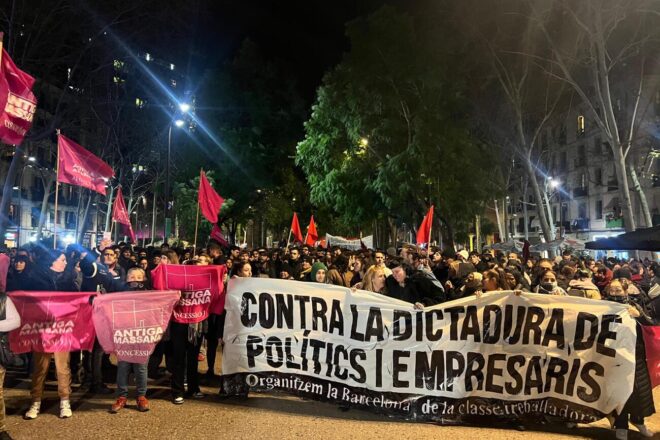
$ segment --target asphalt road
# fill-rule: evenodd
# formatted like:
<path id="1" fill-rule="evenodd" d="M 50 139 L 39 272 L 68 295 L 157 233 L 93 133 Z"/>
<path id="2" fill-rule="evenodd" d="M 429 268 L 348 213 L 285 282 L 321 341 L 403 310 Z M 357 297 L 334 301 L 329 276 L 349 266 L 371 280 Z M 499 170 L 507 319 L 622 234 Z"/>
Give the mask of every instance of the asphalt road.
<path id="1" fill-rule="evenodd" d="M 439 426 L 434 424 L 405 422 L 359 410 L 342 411 L 335 405 L 305 400 L 281 394 L 251 394 L 247 400 L 221 400 L 216 397 L 217 387 L 203 386 L 203 391 L 208 393 L 204 400 L 187 400 L 180 407 L 170 403 L 169 380 L 149 381 L 151 411 L 140 414 L 135 408 L 134 398 L 129 401 L 131 406 L 114 415 L 107 411 L 114 400 L 112 396 L 90 395 L 74 387 L 72 402 L 74 414 L 71 419 L 59 420 L 56 381 L 48 382 L 40 416 L 36 420 L 26 421 L 21 418 L 29 403 L 29 381 L 9 376 L 5 393 L 7 411 L 7 423 L 10 434 L 16 439 L 133 439 L 137 438 L 152 439 L 289 439 L 440 439 L 556 439 L 581 438 L 614 439 L 614 433 L 605 420 L 589 425 L 580 425 L 574 429 L 568 429 L 562 424 L 551 424 L 527 426 L 524 432 L 504 427 L 482 426 Z M 648 426 L 656 432 L 660 432 L 660 414 L 647 419 Z M 656 408 L 660 408 L 660 386 L 654 392 Z M 643 438 L 635 431 L 629 438 L 634 440 Z"/>

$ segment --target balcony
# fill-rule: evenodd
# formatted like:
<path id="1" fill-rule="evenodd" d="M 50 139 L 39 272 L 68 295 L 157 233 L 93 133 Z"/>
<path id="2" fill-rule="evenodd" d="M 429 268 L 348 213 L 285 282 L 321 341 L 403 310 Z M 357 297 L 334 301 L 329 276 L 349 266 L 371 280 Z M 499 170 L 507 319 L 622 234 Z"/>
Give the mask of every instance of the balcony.
<path id="1" fill-rule="evenodd" d="M 573 191 L 573 197 L 584 197 L 588 195 L 588 187 L 583 187 L 585 188 L 574 188 Z"/>
<path id="2" fill-rule="evenodd" d="M 623 218 L 619 218 L 615 219 L 611 218 L 613 219 L 606 219 L 605 224 L 607 229 L 608 228 L 624 228 L 624 220 Z"/>

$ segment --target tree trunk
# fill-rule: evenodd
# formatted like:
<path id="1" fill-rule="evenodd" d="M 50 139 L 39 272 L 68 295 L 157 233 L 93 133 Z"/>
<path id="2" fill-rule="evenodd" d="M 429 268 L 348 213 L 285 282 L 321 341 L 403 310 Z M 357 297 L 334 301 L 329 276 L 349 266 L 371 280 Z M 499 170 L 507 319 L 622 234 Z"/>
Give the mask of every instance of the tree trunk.
<path id="1" fill-rule="evenodd" d="M 387 220 L 388 222 L 389 232 L 390 238 L 389 236 L 390 243 L 393 247 L 397 248 L 397 241 L 398 229 L 395 222 L 394 218 L 388 216 Z"/>
<path id="2" fill-rule="evenodd" d="M 644 221 L 646 228 L 653 226 L 652 221 L 652 217 L 650 212 L 648 202 L 644 190 L 641 185 L 635 168 L 631 165 L 629 165 L 629 170 L 630 176 L 632 181 L 633 189 L 638 195 Z"/>
<path id="3" fill-rule="evenodd" d="M 618 182 L 618 188 L 624 223 L 625 231 L 635 231 L 636 226 L 627 176 L 625 161 L 621 147 L 612 147 L 614 155 L 613 154 L 614 167 Z"/>
<path id="4" fill-rule="evenodd" d="M 94 197 L 94 195 L 90 193 L 85 205 L 81 219 L 79 219 L 79 225 L 76 238 L 76 243 L 81 244 L 84 237 L 86 231 L 86 227 L 87 219 L 91 202 Z M 91 243 L 90 246 L 91 248 Z"/>
<path id="5" fill-rule="evenodd" d="M 48 217 L 48 213 L 49 201 L 51 189 L 55 181 L 56 177 L 55 175 L 49 175 L 47 179 L 44 183 L 44 193 L 42 199 L 39 221 L 36 234 L 36 240 L 38 241 L 42 239 L 43 232 L 43 228 Z"/>
<path id="6" fill-rule="evenodd" d="M 13 188 L 15 180 L 22 162 L 22 150 L 20 147 L 16 147 L 15 152 L 8 170 L 7 173 L 2 192 L 2 198 L 0 202 L 0 236 L 3 242 L 8 224 L 8 213 L 12 198 L 13 192 Z"/>
<path id="7" fill-rule="evenodd" d="M 106 232 L 110 231 L 112 205 L 114 193 L 114 188 L 111 184 L 110 187 L 110 191 L 107 197 L 107 208 L 105 218 L 105 226 L 104 231 Z"/>
<path id="8" fill-rule="evenodd" d="M 554 226 L 549 218 L 550 216 L 544 210 L 544 198 L 539 184 L 537 178 L 536 173 L 528 157 L 527 159 L 523 160 L 528 179 L 532 186 L 532 190 L 537 207 L 537 213 L 545 241 L 549 242 L 554 240 Z M 546 209 L 550 210 L 550 205 L 548 204 Z"/>

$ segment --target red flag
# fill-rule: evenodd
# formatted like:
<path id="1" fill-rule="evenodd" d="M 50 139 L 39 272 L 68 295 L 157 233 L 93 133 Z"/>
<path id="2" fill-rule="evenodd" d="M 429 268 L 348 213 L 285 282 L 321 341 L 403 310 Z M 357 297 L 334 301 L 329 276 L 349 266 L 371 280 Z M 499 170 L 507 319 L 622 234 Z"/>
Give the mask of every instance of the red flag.
<path id="1" fill-rule="evenodd" d="M 213 188 L 208 181 L 204 171 L 200 171 L 200 180 L 198 194 L 198 201 L 202 214 L 210 223 L 215 224 L 218 220 L 218 216 L 224 200 Z"/>
<path id="2" fill-rule="evenodd" d="M 15 65 L 7 52 L 3 48 L 1 52 L 0 73 L 0 141 L 14 145 L 20 145 L 31 126 L 36 109 L 37 101 L 31 89 L 35 81 L 33 77 L 22 71 Z M 3 33 L 0 33 L 0 48 L 2 48 Z"/>
<path id="3" fill-rule="evenodd" d="M 305 244 L 313 247 L 318 239 L 318 235 L 316 227 L 313 216 L 311 216 L 310 223 L 308 229 L 307 238 L 305 242 Z"/>
<path id="4" fill-rule="evenodd" d="M 212 228 L 210 238 L 217 241 L 221 246 L 229 248 L 228 247 L 230 246 L 223 234 L 221 229 L 217 223 L 215 223 Z"/>
<path id="5" fill-rule="evenodd" d="M 85 149 L 81 146 L 60 134 L 58 137 L 58 170 L 57 181 L 87 188 L 104 195 L 106 194 L 106 184 L 108 180 L 114 176 L 114 171 L 109 165 L 93 154 Z"/>
<path id="6" fill-rule="evenodd" d="M 294 211 L 291 227 L 291 231 L 293 235 L 295 240 L 301 243 L 303 243 L 303 238 L 302 233 L 297 216 L 297 215 Z"/>
<path id="7" fill-rule="evenodd" d="M 644 326 L 643 324 L 642 328 L 646 354 L 646 358 L 651 386 L 653 389 L 660 384 L 660 326 Z"/>
<path id="8" fill-rule="evenodd" d="M 129 234 L 133 243 L 137 242 L 130 220 L 130 218 L 123 199 L 123 195 L 120 187 L 118 187 L 116 197 L 114 202 L 112 216 L 112 220 L 117 222 L 126 226 L 129 232 Z"/>
<path id="9" fill-rule="evenodd" d="M 433 213 L 434 209 L 433 204 L 424 218 L 417 232 L 416 245 L 428 244 L 430 241 L 431 230 L 433 219 Z"/>

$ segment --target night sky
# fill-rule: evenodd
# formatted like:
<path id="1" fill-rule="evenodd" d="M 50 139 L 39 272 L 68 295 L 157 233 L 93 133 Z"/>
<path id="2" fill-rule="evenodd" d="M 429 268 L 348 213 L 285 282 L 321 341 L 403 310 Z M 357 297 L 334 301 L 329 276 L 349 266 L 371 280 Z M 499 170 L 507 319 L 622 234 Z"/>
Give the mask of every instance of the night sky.
<path id="1" fill-rule="evenodd" d="M 229 60 L 234 56 L 244 39 L 248 38 L 259 46 L 268 57 L 282 61 L 297 75 L 296 80 L 304 97 L 309 100 L 313 100 L 315 88 L 320 84 L 323 73 L 338 63 L 344 51 L 349 48 L 345 35 L 345 24 L 355 18 L 373 11 L 386 2 L 373 0 L 358 1 L 352 0 L 319 1 L 313 0 L 260 1 L 252 0 L 220 0 L 199 6 L 198 26 L 193 37 L 197 58 L 192 64 L 214 67 Z"/>

